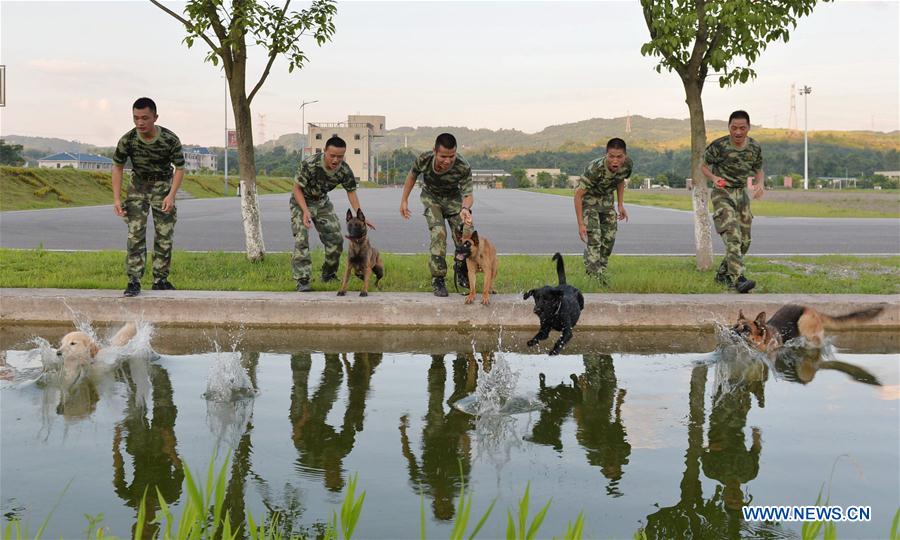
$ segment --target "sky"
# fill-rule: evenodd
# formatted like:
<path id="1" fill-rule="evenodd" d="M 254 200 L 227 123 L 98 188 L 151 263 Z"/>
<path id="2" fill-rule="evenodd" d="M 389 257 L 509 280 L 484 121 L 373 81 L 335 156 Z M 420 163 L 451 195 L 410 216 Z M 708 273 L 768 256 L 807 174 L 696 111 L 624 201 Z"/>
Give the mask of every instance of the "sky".
<path id="1" fill-rule="evenodd" d="M 288 74 L 286 60 L 277 60 L 268 79 L 252 104 L 255 143 L 301 131 L 301 102 L 318 101 L 305 107 L 306 122 L 344 122 L 348 114 L 385 114 L 388 130 L 402 126 L 456 126 L 536 132 L 546 127 L 598 117 L 611 118 L 629 114 L 651 117 L 688 118 L 683 88 L 675 73 L 656 74 L 654 58 L 639 55 L 648 35 L 638 1 L 556 2 L 396 2 L 340 1 L 333 40 L 321 47 L 306 41 L 307 66 Z M 185 144 L 222 145 L 226 118 L 234 126 L 221 69 L 205 61 L 206 45 L 198 41 L 191 50 L 182 43 L 184 31 L 176 20 L 147 1 L 89 2 L 0 1 L 0 63 L 6 66 L 6 108 L 0 108 L 0 135 L 50 136 L 110 147 L 132 126 L 130 106 L 138 96 L 150 96 L 158 103 L 159 123 L 175 131 Z M 724 119 L 737 107 L 748 110 L 755 125 L 788 127 L 791 83 L 810 85 L 808 129 L 894 131 L 900 127 L 900 2 L 844 2 L 818 4 L 811 16 L 800 20 L 788 43 L 771 43 L 756 64 L 757 80 L 722 90 L 714 80 L 703 89 L 706 119 Z M 263 50 L 253 49 L 248 73 L 248 92 L 264 67 Z M 796 96 L 798 126 L 804 125 L 803 97 Z M 185 3 L 165 2 L 172 9 L 181 13 Z"/>

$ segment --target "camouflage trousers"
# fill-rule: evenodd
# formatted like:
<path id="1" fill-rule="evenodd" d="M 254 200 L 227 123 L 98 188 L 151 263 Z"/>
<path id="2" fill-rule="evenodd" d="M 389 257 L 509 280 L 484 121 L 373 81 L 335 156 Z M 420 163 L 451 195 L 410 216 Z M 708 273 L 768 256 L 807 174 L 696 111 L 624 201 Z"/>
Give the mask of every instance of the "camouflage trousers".
<path id="1" fill-rule="evenodd" d="M 437 197 L 423 190 L 420 197 L 422 203 L 424 207 L 424 215 L 430 232 L 430 257 L 428 265 L 432 277 L 439 278 L 445 277 L 447 273 L 446 255 L 447 233 L 444 220 L 450 225 L 452 238 L 456 246 L 456 237 L 462 227 L 465 235 L 474 229 L 469 226 L 464 226 L 459 214 L 462 208 L 462 198 Z"/>
<path id="2" fill-rule="evenodd" d="M 306 199 L 307 206 L 310 212 L 313 224 L 324 247 L 325 259 L 322 268 L 322 275 L 337 274 L 341 255 L 343 248 L 343 240 L 341 226 L 330 199 L 326 196 L 318 200 Z M 311 272 L 311 258 L 309 254 L 309 230 L 303 224 L 303 213 L 293 194 L 290 198 L 291 226 L 294 239 L 294 246 L 291 261 L 293 279 L 299 281 L 309 281 Z"/>
<path id="3" fill-rule="evenodd" d="M 139 280 L 143 277 L 145 269 L 147 219 L 152 210 L 154 230 L 154 244 L 152 270 L 154 281 L 169 277 L 175 225 L 177 220 L 177 209 L 173 208 L 169 214 L 162 211 L 163 201 L 171 189 L 171 181 L 159 181 L 148 184 L 132 184 L 123 203 L 123 208 L 126 214 L 124 218 L 128 228 L 125 268 L 129 280 Z"/>
<path id="4" fill-rule="evenodd" d="M 743 256 L 748 252 L 751 242 L 751 225 L 753 217 L 750 207 L 750 201 L 746 188 L 724 188 L 713 187 L 711 194 L 711 199 L 714 211 L 713 216 L 714 225 L 717 233 L 721 236 L 725 247 L 725 256 L 719 268 L 719 273 L 726 273 L 733 281 L 744 273 Z"/>
<path id="5" fill-rule="evenodd" d="M 591 200 L 585 197 L 582 208 L 582 216 L 587 232 L 587 241 L 584 253 L 584 262 L 586 271 L 590 276 L 598 277 L 604 273 L 608 265 L 608 261 L 616 240 L 617 228 L 617 214 L 613 205 L 612 196 L 598 200 Z"/>

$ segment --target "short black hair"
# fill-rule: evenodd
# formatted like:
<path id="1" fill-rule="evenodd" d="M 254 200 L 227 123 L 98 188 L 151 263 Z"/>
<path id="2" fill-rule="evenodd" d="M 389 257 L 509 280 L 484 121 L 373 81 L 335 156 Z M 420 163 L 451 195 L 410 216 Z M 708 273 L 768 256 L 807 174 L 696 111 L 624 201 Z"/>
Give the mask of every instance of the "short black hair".
<path id="1" fill-rule="evenodd" d="M 331 147 L 342 148 L 346 148 L 346 142 L 341 138 L 337 136 L 333 136 L 327 140 L 325 144 L 325 148 Z"/>
<path id="2" fill-rule="evenodd" d="M 436 138 L 435 143 L 435 148 L 436 150 L 439 146 L 449 150 L 457 148 L 457 143 L 456 139 L 452 134 L 448 133 L 442 133 Z"/>
<path id="3" fill-rule="evenodd" d="M 750 119 L 749 115 L 746 111 L 742 110 L 733 111 L 729 117 L 728 124 L 730 125 L 731 122 L 736 119 L 745 119 L 749 125 L 750 123 Z"/>
<path id="4" fill-rule="evenodd" d="M 623 152 L 627 153 L 626 143 L 623 139 L 615 137 L 617 138 L 612 138 L 607 142 L 606 147 L 607 152 L 612 149 L 621 149 Z"/>
<path id="5" fill-rule="evenodd" d="M 139 109 L 149 108 L 153 114 L 157 114 L 157 110 L 155 102 L 151 98 L 145 97 L 141 97 L 136 100 L 133 105 L 133 109 L 141 110 Z"/>

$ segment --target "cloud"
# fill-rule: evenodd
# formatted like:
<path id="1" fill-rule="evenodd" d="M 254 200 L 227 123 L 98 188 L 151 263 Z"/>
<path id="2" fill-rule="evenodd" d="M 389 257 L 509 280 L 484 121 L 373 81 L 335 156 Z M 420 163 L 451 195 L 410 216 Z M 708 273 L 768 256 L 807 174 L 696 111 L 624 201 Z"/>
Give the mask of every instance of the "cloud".
<path id="1" fill-rule="evenodd" d="M 64 75 L 93 74 L 106 73 L 110 71 L 108 67 L 103 64 L 91 62 L 57 59 L 36 59 L 28 62 L 27 65 L 31 68 L 49 74 Z"/>
<path id="2" fill-rule="evenodd" d="M 109 110 L 110 106 L 110 101 L 106 98 L 93 99 L 81 98 L 73 101 L 74 106 L 78 109 L 84 111 L 89 111 L 93 112 L 100 111 L 105 112 Z"/>

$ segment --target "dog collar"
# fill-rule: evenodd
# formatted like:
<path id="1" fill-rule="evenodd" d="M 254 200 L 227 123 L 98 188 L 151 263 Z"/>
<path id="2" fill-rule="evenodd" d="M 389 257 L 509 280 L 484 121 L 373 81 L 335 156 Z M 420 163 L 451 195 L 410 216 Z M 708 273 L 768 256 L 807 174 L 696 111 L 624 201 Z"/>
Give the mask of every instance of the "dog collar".
<path id="1" fill-rule="evenodd" d="M 345 238 L 351 241 L 358 243 L 362 243 L 362 241 L 364 241 L 366 237 L 365 236 L 356 238 L 357 237 L 353 237 L 345 235 Z"/>

